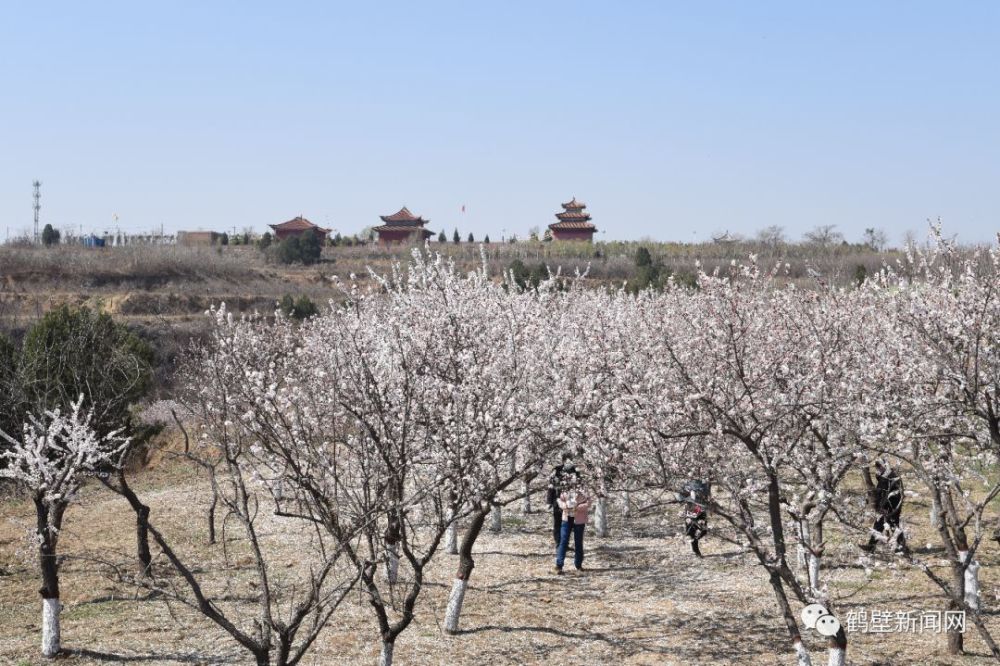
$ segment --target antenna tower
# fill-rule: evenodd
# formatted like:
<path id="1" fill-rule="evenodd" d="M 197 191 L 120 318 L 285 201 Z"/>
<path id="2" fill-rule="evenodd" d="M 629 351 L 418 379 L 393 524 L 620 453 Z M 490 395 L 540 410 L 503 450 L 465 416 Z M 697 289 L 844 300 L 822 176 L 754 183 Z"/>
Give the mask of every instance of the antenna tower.
<path id="1" fill-rule="evenodd" d="M 41 182 L 36 179 L 33 183 L 34 192 L 33 195 L 34 204 L 33 202 L 34 220 L 34 241 L 37 245 L 40 241 L 39 230 L 40 197 L 40 190 Z"/>

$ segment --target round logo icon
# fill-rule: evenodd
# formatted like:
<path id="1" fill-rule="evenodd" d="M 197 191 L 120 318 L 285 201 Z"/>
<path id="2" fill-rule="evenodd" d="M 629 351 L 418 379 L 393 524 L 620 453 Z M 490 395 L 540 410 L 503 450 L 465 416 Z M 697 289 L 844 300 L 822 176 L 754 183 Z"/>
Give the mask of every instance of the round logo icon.
<path id="1" fill-rule="evenodd" d="M 801 618 L 805 626 L 810 629 L 814 629 L 817 628 L 817 622 L 821 617 L 830 615 L 826 608 L 820 604 L 813 603 L 804 607 L 801 612 Z"/>
<path id="2" fill-rule="evenodd" d="M 820 617 L 816 621 L 815 630 L 823 636 L 831 637 L 837 634 L 841 628 L 841 626 L 839 622 L 833 615 L 827 614 Z"/>

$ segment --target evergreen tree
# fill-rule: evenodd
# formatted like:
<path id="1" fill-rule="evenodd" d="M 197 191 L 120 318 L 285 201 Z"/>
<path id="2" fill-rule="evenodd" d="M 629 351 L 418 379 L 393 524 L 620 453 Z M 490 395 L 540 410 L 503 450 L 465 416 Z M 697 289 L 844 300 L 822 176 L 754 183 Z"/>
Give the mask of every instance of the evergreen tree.
<path id="1" fill-rule="evenodd" d="M 649 266 L 653 264 L 651 255 L 648 249 L 644 247 L 639 247 L 636 253 L 635 260 L 635 265 L 638 267 Z"/>
<path id="2" fill-rule="evenodd" d="M 41 239 L 44 245 L 47 246 L 57 245 L 60 241 L 60 232 L 53 228 L 51 224 L 46 224 L 41 235 Z"/>
<path id="3" fill-rule="evenodd" d="M 277 248 L 276 257 L 280 263 L 287 264 L 294 263 L 301 260 L 301 246 L 299 237 L 297 235 L 286 238 L 278 243 Z"/>
<path id="4" fill-rule="evenodd" d="M 447 242 L 447 238 L 445 233 L 444 230 L 441 230 L 438 236 L 438 242 L 443 243 Z"/>
<path id="5" fill-rule="evenodd" d="M 467 242 L 471 243 L 475 242 L 473 233 L 470 232 L 468 236 L 468 238 Z"/>
<path id="6" fill-rule="evenodd" d="M 48 313 L 28 331 L 23 342 L 19 361 L 19 371 L 26 408 L 37 413 L 58 408 L 65 409 L 82 394 L 85 408 L 95 408 L 95 426 L 102 436 L 115 429 L 133 425 L 129 407 L 140 399 L 151 385 L 153 350 L 125 326 L 114 321 L 110 315 L 85 308 L 73 309 L 65 305 Z"/>
<path id="7" fill-rule="evenodd" d="M 303 264 L 308 265 L 314 264 L 320 259 L 322 252 L 322 248 L 319 237 L 316 233 L 308 232 L 302 235 L 300 242 L 301 253 L 300 258 Z"/>
<path id="8" fill-rule="evenodd" d="M 489 235 L 487 234 L 484 238 L 484 242 L 485 244 L 489 244 L 491 242 L 490 239 Z"/>
<path id="9" fill-rule="evenodd" d="M 454 231 L 453 238 L 453 243 L 458 244 L 460 243 L 460 235 L 458 230 L 457 227 Z"/>

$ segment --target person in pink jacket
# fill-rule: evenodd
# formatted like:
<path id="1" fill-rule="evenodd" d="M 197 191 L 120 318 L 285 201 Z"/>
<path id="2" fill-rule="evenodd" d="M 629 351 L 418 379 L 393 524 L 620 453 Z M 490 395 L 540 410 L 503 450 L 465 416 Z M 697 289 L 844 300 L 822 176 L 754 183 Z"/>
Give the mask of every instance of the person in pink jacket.
<path id="1" fill-rule="evenodd" d="M 563 511 L 563 519 L 556 556 L 556 574 L 562 574 L 570 533 L 574 536 L 574 565 L 577 570 L 582 570 L 584 557 L 583 537 L 589 511 L 590 499 L 579 486 L 576 474 L 571 474 L 566 489 L 560 495 L 558 499 L 558 505 Z"/>

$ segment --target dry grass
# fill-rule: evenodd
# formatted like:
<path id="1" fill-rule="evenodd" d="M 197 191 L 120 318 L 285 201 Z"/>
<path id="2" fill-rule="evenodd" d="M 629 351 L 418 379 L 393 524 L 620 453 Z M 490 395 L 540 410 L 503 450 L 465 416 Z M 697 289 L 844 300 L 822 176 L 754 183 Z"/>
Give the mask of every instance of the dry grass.
<path id="1" fill-rule="evenodd" d="M 463 634 L 447 638 L 440 630 L 456 559 L 440 554 L 431 568 L 416 620 L 396 646 L 397 663 L 406 665 L 563 664 L 781 664 L 791 662 L 786 635 L 764 576 L 749 557 L 717 536 L 705 540 L 705 560 L 693 560 L 677 530 L 678 520 L 673 511 L 613 525 L 614 536 L 599 540 L 589 535 L 585 573 L 553 576 L 548 514 L 510 515 L 503 534 L 484 534 L 477 545 L 477 564 L 462 620 Z M 167 664 L 249 663 L 247 656 L 228 636 L 188 608 L 149 597 L 109 578 L 95 559 L 129 560 L 132 548 L 131 516 L 124 501 L 95 486 L 87 489 L 80 504 L 71 510 L 61 548 L 68 557 L 63 569 L 64 645 L 69 651 L 68 664 L 138 663 Z M 238 588 L 245 575 L 237 541 L 229 541 L 231 568 L 211 573 L 222 562 L 221 547 L 205 544 L 203 514 L 204 484 L 166 456 L 139 480 L 141 494 L 153 507 L 153 516 L 186 557 L 197 560 L 212 589 Z M 0 506 L 0 659 L 4 664 L 36 664 L 40 625 L 36 570 L 12 554 L 33 517 L 28 503 L 7 498 Z M 939 609 L 943 602 L 920 572 L 882 568 L 869 579 L 844 539 L 831 548 L 829 580 L 843 612 L 861 608 L 896 611 Z M 965 640 L 972 656 L 954 659 L 945 654 L 942 634 L 851 634 L 850 657 L 854 664 L 987 664 L 984 646 L 972 629 Z M 354 592 L 335 617 L 305 663 L 314 665 L 374 663 L 378 647 L 369 606 Z M 1000 581 L 996 548 L 990 545 L 981 553 L 984 601 L 992 614 Z M 294 567 L 301 536 L 280 522 L 266 524 L 268 538 L 289 548 L 275 560 L 282 567 Z M 917 546 L 929 539 L 925 510 L 913 506 Z M 820 662 L 823 641 L 814 634 L 805 637 Z M 252 605 L 228 602 L 232 612 L 252 612 Z M 990 627 L 1000 633 L 1000 622 L 990 613 Z"/>
<path id="2" fill-rule="evenodd" d="M 79 286 L 96 288 L 104 286 L 121 284 L 148 288 L 162 285 L 173 280 L 196 282 L 212 279 L 236 281 L 260 276 L 255 267 L 247 263 L 240 252 L 217 252 L 211 248 L 191 248 L 176 246 L 144 246 L 139 245 L 116 248 L 86 248 L 79 246 L 65 246 L 50 248 L 0 247 L 0 276 L 10 284 L 47 281 L 54 282 L 77 281 Z"/>
<path id="3" fill-rule="evenodd" d="M 20 330 L 52 308 L 64 304 L 100 308 L 130 320 L 197 317 L 209 307 L 224 302 L 235 312 L 270 311 L 282 295 L 307 296 L 320 305 L 340 295 L 330 279 L 334 274 L 345 280 L 352 273 L 365 282 L 370 268 L 381 274 L 389 273 L 393 262 L 407 263 L 414 248 L 402 246 L 385 247 L 374 245 L 325 248 L 320 264 L 283 266 L 268 262 L 266 255 L 251 246 L 193 248 L 174 246 L 134 246 L 94 249 L 71 245 L 52 248 L 0 246 L 0 330 Z M 636 274 L 635 255 L 640 246 L 648 249 L 654 261 L 683 281 L 691 280 L 698 260 L 706 270 L 725 269 L 733 259 L 742 261 L 754 253 L 764 268 L 787 263 L 788 279 L 807 287 L 816 283 L 807 275 L 810 268 L 822 274 L 825 281 L 841 285 L 852 284 L 859 271 L 870 274 L 899 257 L 897 252 L 875 252 L 861 245 L 837 245 L 825 249 L 809 245 L 787 244 L 771 245 L 749 242 L 730 244 L 691 244 L 640 242 L 558 243 L 522 242 L 481 244 L 430 243 L 430 250 L 453 260 L 462 272 L 481 268 L 484 256 L 491 275 L 500 276 L 516 259 L 531 267 L 542 264 L 565 275 L 585 272 L 591 285 L 620 285 Z"/>

